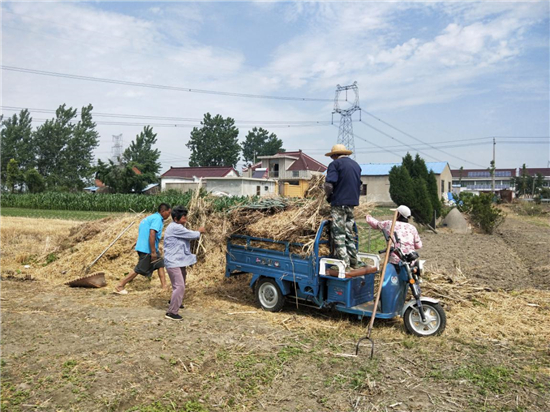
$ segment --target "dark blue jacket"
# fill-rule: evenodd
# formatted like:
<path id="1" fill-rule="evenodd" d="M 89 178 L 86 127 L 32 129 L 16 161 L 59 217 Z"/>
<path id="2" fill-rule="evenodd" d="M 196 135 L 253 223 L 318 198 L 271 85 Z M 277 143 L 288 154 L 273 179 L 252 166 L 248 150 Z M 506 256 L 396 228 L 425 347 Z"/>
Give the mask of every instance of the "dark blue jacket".
<path id="1" fill-rule="evenodd" d="M 333 184 L 333 193 L 330 199 L 331 206 L 355 206 L 359 205 L 359 200 L 361 184 L 361 169 L 357 162 L 348 157 L 340 157 L 329 164 L 325 181 Z"/>

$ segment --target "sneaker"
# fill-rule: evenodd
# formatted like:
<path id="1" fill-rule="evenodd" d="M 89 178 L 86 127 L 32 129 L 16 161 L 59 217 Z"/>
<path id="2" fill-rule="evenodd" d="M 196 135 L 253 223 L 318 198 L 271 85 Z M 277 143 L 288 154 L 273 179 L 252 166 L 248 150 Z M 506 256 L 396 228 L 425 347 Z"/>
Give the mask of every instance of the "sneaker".
<path id="1" fill-rule="evenodd" d="M 165 314 L 165 318 L 173 320 L 177 320 L 179 321 L 183 320 L 182 316 L 181 316 L 177 314 L 167 313 Z"/>
<path id="2" fill-rule="evenodd" d="M 180 309 L 184 309 L 185 308 L 183 304 L 183 302 L 180 306 Z M 171 302 L 171 300 L 169 300 L 168 303 L 169 305 Z"/>

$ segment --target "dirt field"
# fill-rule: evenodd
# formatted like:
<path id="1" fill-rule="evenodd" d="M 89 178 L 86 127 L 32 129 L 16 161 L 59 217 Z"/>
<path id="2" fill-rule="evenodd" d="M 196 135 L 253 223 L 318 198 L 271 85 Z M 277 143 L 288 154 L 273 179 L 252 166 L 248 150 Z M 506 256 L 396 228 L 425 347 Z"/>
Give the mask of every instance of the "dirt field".
<path id="1" fill-rule="evenodd" d="M 136 411 L 149 412 L 182 411 L 191 412 L 214 411 L 518 411 L 548 412 L 550 403 L 550 227 L 548 217 L 527 218 L 511 214 L 493 236 L 477 234 L 457 235 L 440 230 L 438 234 L 423 232 L 424 249 L 420 252 L 429 267 L 425 282 L 425 295 L 440 298 L 447 313 L 447 328 L 442 336 L 422 339 L 405 334 L 401 319 L 376 322 L 372 335 L 376 353 L 371 361 L 368 344 L 354 357 L 356 341 L 365 334 L 365 324 L 334 313 L 299 307 L 290 301 L 280 313 L 261 312 L 255 304 L 246 279 L 223 279 L 223 272 L 213 276 L 214 281 L 202 282 L 191 272 L 182 323 L 163 319 L 169 295 L 159 290 L 158 278 L 149 283 L 141 278 L 132 283 L 129 296 L 112 295 L 113 280 L 103 289 L 71 288 L 45 278 L 38 262 L 28 262 L 22 251 L 46 250 L 44 242 L 61 242 L 76 223 L 60 221 L 44 223 L 29 219 L 2 218 L 1 346 L 2 411 Z"/>

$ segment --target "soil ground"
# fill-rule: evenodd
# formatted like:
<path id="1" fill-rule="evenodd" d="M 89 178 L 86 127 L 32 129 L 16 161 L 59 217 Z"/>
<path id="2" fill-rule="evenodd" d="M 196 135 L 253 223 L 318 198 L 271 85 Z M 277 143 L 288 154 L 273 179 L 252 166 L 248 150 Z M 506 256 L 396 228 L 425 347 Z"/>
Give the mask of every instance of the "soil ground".
<path id="1" fill-rule="evenodd" d="M 493 236 L 478 234 L 458 235 L 439 230 L 437 234 L 423 232 L 422 258 L 428 259 L 425 295 L 440 298 L 447 313 L 447 329 L 440 337 L 418 338 L 406 334 L 401 319 L 374 322 L 374 357 L 370 360 L 370 344 L 364 343 L 355 358 L 355 342 L 366 334 L 365 321 L 351 320 L 336 313 L 300 307 L 289 301 L 281 313 L 267 313 L 257 308 L 246 278 L 224 279 L 207 286 L 190 278 L 183 323 L 164 319 L 169 295 L 159 290 L 158 279 L 150 283 L 140 279 L 128 296 L 112 295 L 111 288 L 87 289 L 58 286 L 25 272 L 4 271 L 9 256 L 3 256 L 1 307 L 2 315 L 2 411 L 133 411 L 152 412 L 175 411 L 476 411 L 548 411 L 550 403 L 550 225 L 547 218 L 527 218 L 510 214 Z"/>

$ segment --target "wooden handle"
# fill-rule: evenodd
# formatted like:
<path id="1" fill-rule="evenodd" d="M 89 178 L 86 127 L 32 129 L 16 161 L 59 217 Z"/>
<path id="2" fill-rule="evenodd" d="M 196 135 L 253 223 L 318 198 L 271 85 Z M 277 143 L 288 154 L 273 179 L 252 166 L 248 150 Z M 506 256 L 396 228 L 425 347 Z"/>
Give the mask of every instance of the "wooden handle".
<path id="1" fill-rule="evenodd" d="M 390 251 L 393 241 L 393 235 L 398 215 L 398 211 L 396 209 L 393 218 L 386 250 L 384 262 L 380 276 L 379 285 L 375 301 L 372 315 L 369 324 L 367 332 L 367 338 L 370 338 L 370 334 L 373 326 L 378 304 L 380 297 L 382 286 L 384 282 L 385 274 L 390 255 Z"/>

